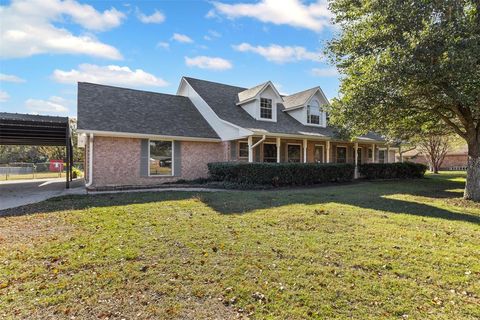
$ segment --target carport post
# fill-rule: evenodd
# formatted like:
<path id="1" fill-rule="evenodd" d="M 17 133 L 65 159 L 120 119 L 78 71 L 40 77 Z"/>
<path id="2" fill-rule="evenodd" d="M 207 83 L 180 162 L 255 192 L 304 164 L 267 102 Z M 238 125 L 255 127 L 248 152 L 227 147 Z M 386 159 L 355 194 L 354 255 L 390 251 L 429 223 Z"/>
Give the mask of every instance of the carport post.
<path id="1" fill-rule="evenodd" d="M 67 166 L 66 171 L 66 189 L 69 189 L 70 185 L 70 179 L 69 175 L 70 171 L 70 132 L 69 123 L 67 120 L 66 137 L 65 143 L 66 149 L 66 161 L 65 161 Z"/>

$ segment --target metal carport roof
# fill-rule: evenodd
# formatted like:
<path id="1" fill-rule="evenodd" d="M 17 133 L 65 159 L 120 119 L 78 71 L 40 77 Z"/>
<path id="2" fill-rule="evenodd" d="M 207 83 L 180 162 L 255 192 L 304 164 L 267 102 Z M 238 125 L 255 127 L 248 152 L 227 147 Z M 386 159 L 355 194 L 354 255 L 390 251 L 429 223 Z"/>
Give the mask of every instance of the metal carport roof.
<path id="1" fill-rule="evenodd" d="M 73 148 L 71 136 L 71 130 L 68 117 L 45 116 L 41 115 L 24 114 L 0 112 L 0 145 L 24 145 L 47 146 L 65 146 L 67 158 L 66 160 L 68 169 L 66 174 L 67 182 L 67 188 L 69 188 L 69 183 L 72 179 L 73 152 Z"/>

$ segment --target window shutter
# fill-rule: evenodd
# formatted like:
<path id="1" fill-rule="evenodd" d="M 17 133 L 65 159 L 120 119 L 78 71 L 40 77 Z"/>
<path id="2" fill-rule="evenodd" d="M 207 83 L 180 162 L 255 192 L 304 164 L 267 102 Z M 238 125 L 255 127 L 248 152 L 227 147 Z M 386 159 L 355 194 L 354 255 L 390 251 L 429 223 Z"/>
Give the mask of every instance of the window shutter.
<path id="1" fill-rule="evenodd" d="M 231 141 L 230 144 L 230 156 L 231 160 L 237 160 L 237 145 L 238 145 L 237 141 Z"/>
<path id="2" fill-rule="evenodd" d="M 179 141 L 174 141 L 173 144 L 174 159 L 173 168 L 173 172 L 175 177 L 179 177 L 182 175 L 181 166 L 182 161 L 181 156 L 181 142 Z"/>
<path id="3" fill-rule="evenodd" d="M 142 139 L 141 141 L 141 145 L 140 164 L 140 176 L 143 177 L 147 177 L 148 175 L 148 169 L 149 161 L 148 157 L 149 141 L 148 139 Z"/>
<path id="4" fill-rule="evenodd" d="M 281 142 L 280 147 L 280 162 L 286 162 L 286 144 L 285 142 Z"/>

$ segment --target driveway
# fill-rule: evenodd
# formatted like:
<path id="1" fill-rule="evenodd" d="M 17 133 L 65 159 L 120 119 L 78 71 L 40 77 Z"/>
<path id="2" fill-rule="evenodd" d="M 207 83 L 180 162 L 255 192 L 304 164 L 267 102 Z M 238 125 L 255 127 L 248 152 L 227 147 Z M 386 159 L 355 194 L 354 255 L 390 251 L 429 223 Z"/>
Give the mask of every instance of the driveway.
<path id="1" fill-rule="evenodd" d="M 56 178 L 54 179 L 19 180 L 15 181 L 0 181 L 0 211 L 6 209 L 43 201 L 50 198 L 63 195 L 74 194 L 85 194 L 84 179 L 76 179 L 70 183 L 70 189 L 65 189 L 65 178 Z"/>

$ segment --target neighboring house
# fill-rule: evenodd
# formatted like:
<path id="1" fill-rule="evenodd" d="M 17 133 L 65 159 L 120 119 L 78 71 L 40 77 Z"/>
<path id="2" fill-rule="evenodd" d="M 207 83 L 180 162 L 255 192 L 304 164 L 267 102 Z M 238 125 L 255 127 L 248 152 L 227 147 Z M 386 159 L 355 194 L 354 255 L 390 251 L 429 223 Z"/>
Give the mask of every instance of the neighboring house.
<path id="1" fill-rule="evenodd" d="M 181 179 L 189 180 L 208 176 L 207 163 L 221 161 L 268 162 L 304 162 L 337 163 L 395 162 L 395 150 L 388 147 L 380 136 L 374 134 L 358 137 L 354 142 L 337 139 L 337 132 L 327 124 L 327 116 L 323 108 L 329 104 L 320 86 L 287 96 L 281 95 L 270 81 L 249 89 L 185 77 L 181 81 L 176 95 L 156 93 L 81 82 L 78 86 L 78 128 L 80 146 L 85 146 L 87 187 L 92 188 L 156 185 Z"/>
<path id="2" fill-rule="evenodd" d="M 440 168 L 440 170 L 466 170 L 467 166 L 468 158 L 468 145 L 463 145 L 461 146 L 457 146 L 448 151 Z M 427 156 L 422 153 L 419 149 L 415 149 L 404 153 L 403 156 L 403 160 L 406 161 L 424 164 L 428 166 Z"/>

